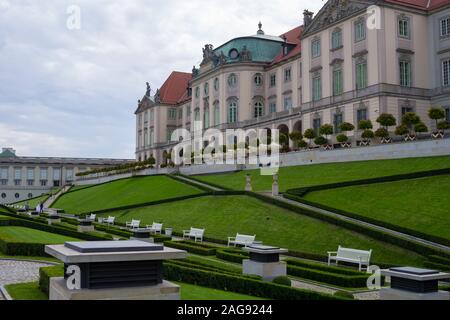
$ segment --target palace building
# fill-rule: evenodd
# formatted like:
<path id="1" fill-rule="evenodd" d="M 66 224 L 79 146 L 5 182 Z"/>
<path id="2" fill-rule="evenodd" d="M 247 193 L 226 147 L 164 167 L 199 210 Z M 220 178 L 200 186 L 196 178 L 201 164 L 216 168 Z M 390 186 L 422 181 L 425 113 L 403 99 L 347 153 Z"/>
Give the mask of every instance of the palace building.
<path id="1" fill-rule="evenodd" d="M 37 157 L 25 157 L 17 156 L 15 150 L 11 148 L 3 148 L 0 154 L 0 203 L 13 203 L 40 196 L 48 193 L 55 189 L 71 184 L 76 180 L 76 174 L 80 172 L 122 164 L 128 162 L 133 162 L 132 160 L 112 159 L 65 158 Z"/>
<path id="2" fill-rule="evenodd" d="M 430 129 L 434 129 L 434 123 L 427 116 L 430 106 L 443 106 L 450 121 L 450 0 L 329 0 L 316 15 L 305 9 L 302 24 L 279 36 L 266 35 L 260 22 L 257 34 L 233 39 L 215 48 L 208 44 L 203 48 L 203 62 L 190 73 L 173 72 L 153 97 L 149 87 L 136 112 L 136 158 L 142 161 L 153 155 L 159 164 L 175 144 L 170 142 L 171 133 L 178 128 L 185 128 L 192 132 L 209 128 L 276 129 L 285 134 L 295 131 L 303 132 L 310 128 L 318 131 L 323 124 L 332 124 L 337 135 L 341 123 L 348 122 L 356 126 L 362 120 L 371 120 L 377 130 L 376 120 L 381 113 L 391 113 L 399 121 L 406 112 L 416 112 Z M 360 139 L 361 132 L 356 130 L 350 134 L 355 144 Z M 203 121 L 203 128 L 194 128 L 194 121 Z"/>

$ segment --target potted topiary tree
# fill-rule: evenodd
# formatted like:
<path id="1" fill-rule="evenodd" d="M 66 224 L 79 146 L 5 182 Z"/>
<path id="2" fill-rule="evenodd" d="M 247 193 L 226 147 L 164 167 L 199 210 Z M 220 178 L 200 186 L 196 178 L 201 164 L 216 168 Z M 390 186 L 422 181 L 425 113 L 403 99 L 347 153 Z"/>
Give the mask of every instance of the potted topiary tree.
<path id="1" fill-rule="evenodd" d="M 304 140 L 303 139 L 298 142 L 298 147 L 303 150 L 303 149 L 307 149 L 308 145 L 308 143 Z"/>
<path id="2" fill-rule="evenodd" d="M 324 138 L 326 137 L 321 136 L 317 137 L 314 141 L 315 145 L 321 146 L 325 148 L 325 147 L 328 143 L 328 139 Z"/>
<path id="3" fill-rule="evenodd" d="M 428 132 L 428 127 L 422 122 L 420 122 L 414 126 L 414 131 L 417 133 L 424 133 Z"/>
<path id="4" fill-rule="evenodd" d="M 402 124 L 408 128 L 408 133 L 406 134 L 405 141 L 414 141 L 418 138 L 417 137 L 414 130 L 414 126 L 420 123 L 421 121 L 420 117 L 415 113 L 413 112 L 409 112 L 404 115 L 402 119 Z"/>
<path id="5" fill-rule="evenodd" d="M 321 126 L 319 130 L 321 136 L 325 136 L 326 142 L 323 146 L 325 150 L 331 150 L 333 149 L 333 145 L 331 144 L 329 144 L 329 136 L 333 134 L 334 132 L 333 126 L 330 124 L 325 124 Z"/>
<path id="6" fill-rule="evenodd" d="M 410 134 L 409 133 L 409 130 L 407 126 L 402 124 L 403 125 L 398 126 L 395 131 L 395 134 L 399 136 L 404 136 L 406 142 L 406 135 Z"/>
<path id="7" fill-rule="evenodd" d="M 347 141 L 349 141 L 349 139 L 346 133 L 355 129 L 355 127 L 353 124 L 346 122 L 345 122 L 340 125 L 340 129 L 343 133 L 338 135 L 337 138 L 336 136 L 338 142 L 340 142 L 342 147 L 345 148 L 351 148 L 351 143 Z"/>
<path id="8" fill-rule="evenodd" d="M 395 126 L 397 122 L 395 118 L 392 114 L 384 113 L 378 117 L 377 121 L 382 127 L 375 132 L 375 136 L 379 137 L 381 139 L 381 143 L 384 144 L 391 143 L 392 141 L 389 134 L 389 127 Z"/>
<path id="9" fill-rule="evenodd" d="M 299 143 L 302 139 L 303 141 L 303 136 L 301 132 L 296 131 L 289 134 L 290 139 L 292 140 L 296 149 L 299 147 Z"/>
<path id="10" fill-rule="evenodd" d="M 316 138 L 316 132 L 312 129 L 307 129 L 304 134 L 304 137 L 308 139 L 309 141 L 309 148 L 311 148 L 312 140 Z"/>
<path id="11" fill-rule="evenodd" d="M 440 129 L 439 122 L 439 120 L 445 119 L 445 111 L 443 108 L 439 107 L 434 107 L 429 110 L 428 115 L 430 119 L 435 120 L 436 124 L 436 129 L 437 130 L 432 133 L 432 137 L 435 139 L 440 139 L 444 138 L 444 131 Z"/>
<path id="12" fill-rule="evenodd" d="M 281 146 L 280 150 L 282 153 L 286 153 L 290 151 L 289 146 L 289 137 L 286 135 L 282 133 L 280 133 L 279 137 L 279 141 Z"/>
<path id="13" fill-rule="evenodd" d="M 360 143 L 361 146 L 369 146 L 371 142 L 372 141 L 370 140 L 374 138 L 374 134 L 372 130 L 373 128 L 372 122 L 369 120 L 362 120 L 358 125 L 358 129 L 361 130 L 363 130 L 361 137 L 363 139 Z"/>
<path id="14" fill-rule="evenodd" d="M 444 132 L 445 130 L 449 130 L 450 128 L 450 124 L 449 122 L 444 120 L 444 121 L 439 122 L 438 125 L 438 130 L 440 130 L 443 134 L 444 137 Z"/>

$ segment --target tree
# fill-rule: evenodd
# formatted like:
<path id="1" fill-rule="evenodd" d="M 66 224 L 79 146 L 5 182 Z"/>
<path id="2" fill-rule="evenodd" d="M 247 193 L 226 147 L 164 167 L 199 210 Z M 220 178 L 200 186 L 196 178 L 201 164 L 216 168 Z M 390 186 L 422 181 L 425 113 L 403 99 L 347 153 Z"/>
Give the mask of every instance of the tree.
<path id="1" fill-rule="evenodd" d="M 316 132 L 312 129 L 307 129 L 304 134 L 304 137 L 308 139 L 309 139 L 310 145 L 311 145 L 312 140 L 316 138 Z"/>
<path id="2" fill-rule="evenodd" d="M 409 130 L 407 126 L 405 125 L 401 125 L 397 127 L 395 131 L 395 134 L 399 136 L 403 136 L 408 134 L 409 132 Z"/>
<path id="3" fill-rule="evenodd" d="M 291 133 L 290 132 L 289 136 L 292 141 L 293 141 L 295 146 L 298 146 L 300 141 L 303 139 L 303 136 L 301 132 L 296 131 Z"/>
<path id="4" fill-rule="evenodd" d="M 325 124 L 321 126 L 319 130 L 320 135 L 325 136 L 328 144 L 328 137 L 334 133 L 334 129 L 332 125 L 330 124 Z"/>
<path id="5" fill-rule="evenodd" d="M 285 146 L 289 143 L 289 139 L 288 136 L 282 133 L 280 133 L 279 137 L 279 141 L 281 146 Z"/>
<path id="6" fill-rule="evenodd" d="M 341 134 L 336 137 L 337 141 L 341 143 L 342 144 L 347 143 L 349 139 L 347 135 L 347 132 L 352 131 L 356 128 L 355 127 L 353 124 L 346 122 L 344 122 L 339 126 L 341 131 L 342 131 L 342 134 Z"/>
<path id="7" fill-rule="evenodd" d="M 397 123 L 395 117 L 391 114 L 384 113 L 380 115 L 376 121 L 383 127 L 388 131 L 389 127 L 395 126 Z"/>
<path id="8" fill-rule="evenodd" d="M 375 136 L 373 131 L 371 130 L 366 130 L 362 133 L 361 137 L 365 140 L 369 140 L 374 138 L 374 136 Z"/>
<path id="9" fill-rule="evenodd" d="M 438 107 L 434 107 L 429 110 L 428 115 L 430 119 L 435 120 L 436 126 L 437 129 L 440 130 L 438 127 L 439 123 L 439 120 L 445 119 L 446 116 L 445 111 L 443 108 Z"/>
<path id="10" fill-rule="evenodd" d="M 358 125 L 358 129 L 361 130 L 369 130 L 373 129 L 373 125 L 371 121 L 369 120 L 361 120 Z"/>
<path id="11" fill-rule="evenodd" d="M 156 164 L 156 160 L 153 155 L 150 155 L 150 159 L 149 157 L 148 162 L 150 166 L 154 166 Z"/>
<path id="12" fill-rule="evenodd" d="M 421 120 L 419 116 L 415 113 L 411 112 L 407 113 L 402 117 L 402 124 L 408 127 L 409 130 L 411 130 L 414 126 L 415 125 L 421 122 Z"/>
<path id="13" fill-rule="evenodd" d="M 308 143 L 304 140 L 303 139 L 298 142 L 298 147 L 302 149 L 306 148 L 308 147 Z"/>

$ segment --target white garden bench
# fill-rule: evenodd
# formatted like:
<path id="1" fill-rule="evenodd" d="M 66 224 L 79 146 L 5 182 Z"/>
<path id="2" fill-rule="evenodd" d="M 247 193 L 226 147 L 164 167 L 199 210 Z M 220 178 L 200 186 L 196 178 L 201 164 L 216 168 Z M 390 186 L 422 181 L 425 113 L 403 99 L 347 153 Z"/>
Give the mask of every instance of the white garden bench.
<path id="1" fill-rule="evenodd" d="M 238 233 L 237 233 L 236 237 L 229 237 L 228 240 L 228 246 L 233 245 L 236 247 L 238 245 L 240 245 L 246 247 L 253 245 L 256 239 L 256 235 L 252 236 L 246 235 L 242 235 Z"/>
<path id="2" fill-rule="evenodd" d="M 103 220 L 103 224 L 104 223 L 108 225 L 114 225 L 115 221 L 115 217 L 111 217 L 112 216 L 108 217 L 109 218 Z"/>
<path id="3" fill-rule="evenodd" d="M 198 242 L 203 242 L 203 238 L 205 230 L 206 229 L 191 228 L 192 229 L 183 231 L 183 238 L 185 239 L 189 239 L 193 238 L 196 243 L 198 239 L 200 241 Z"/>
<path id="4" fill-rule="evenodd" d="M 130 222 L 126 222 L 126 226 L 127 228 L 136 229 L 140 228 L 140 225 L 141 221 L 139 220 L 134 220 L 134 219 Z"/>
<path id="5" fill-rule="evenodd" d="M 95 222 L 96 220 L 96 214 L 91 214 L 88 216 L 86 216 L 86 220 L 91 220 L 89 221 Z"/>
<path id="6" fill-rule="evenodd" d="M 369 251 L 359 250 L 348 248 L 344 248 L 339 245 L 338 251 L 334 252 L 328 252 L 328 265 L 331 265 L 331 261 L 335 261 L 337 265 L 339 261 L 340 262 L 344 262 L 358 264 L 359 266 L 359 271 L 362 271 L 362 267 L 366 265 L 366 271 L 370 265 L 370 261 L 372 250 Z"/>
<path id="7" fill-rule="evenodd" d="M 152 225 L 148 225 L 146 228 L 152 233 L 157 234 L 162 234 L 163 224 L 159 223 L 153 223 Z"/>

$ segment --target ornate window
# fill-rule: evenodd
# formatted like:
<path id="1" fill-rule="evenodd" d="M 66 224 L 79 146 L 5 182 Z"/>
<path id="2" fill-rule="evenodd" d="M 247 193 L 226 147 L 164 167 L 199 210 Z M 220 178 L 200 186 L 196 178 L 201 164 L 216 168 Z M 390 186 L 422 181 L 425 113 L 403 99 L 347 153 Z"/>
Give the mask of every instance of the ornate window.
<path id="1" fill-rule="evenodd" d="M 254 78 L 254 82 L 256 86 L 261 86 L 263 83 L 263 79 L 261 74 L 259 73 L 255 75 Z"/>
<path id="2" fill-rule="evenodd" d="M 358 59 L 356 62 L 356 89 L 358 90 L 366 88 L 367 86 L 368 77 L 367 72 L 367 61 L 364 59 Z"/>
<path id="3" fill-rule="evenodd" d="M 400 83 L 400 86 L 407 87 L 411 87 L 412 83 L 411 74 L 411 61 L 408 59 L 401 58 L 399 62 Z"/>
<path id="4" fill-rule="evenodd" d="M 317 74 L 313 75 L 312 84 L 312 89 L 313 101 L 317 101 L 321 99 L 322 97 L 322 87 L 321 76 L 318 72 Z"/>
<path id="5" fill-rule="evenodd" d="M 405 38 L 409 38 L 410 36 L 410 20 L 407 16 L 403 15 L 400 15 L 398 18 L 398 35 L 401 37 Z"/>
<path id="6" fill-rule="evenodd" d="M 209 83 L 205 83 L 204 88 L 204 92 L 205 96 L 208 96 L 209 94 Z"/>
<path id="7" fill-rule="evenodd" d="M 439 25 L 440 23 L 440 35 L 441 37 L 445 37 L 450 36 L 450 17 L 445 17 L 447 18 L 441 19 Z"/>
<path id="8" fill-rule="evenodd" d="M 341 29 L 337 28 L 332 34 L 332 49 L 337 49 L 341 47 L 342 47 L 342 33 Z"/>
<path id="9" fill-rule="evenodd" d="M 292 109 L 293 106 L 292 101 L 292 96 L 290 95 L 286 95 L 284 98 L 284 110 L 288 110 Z"/>
<path id="10" fill-rule="evenodd" d="M 219 89 L 219 79 L 217 78 L 215 78 L 214 83 L 214 87 L 215 91 L 218 91 Z"/>
<path id="11" fill-rule="evenodd" d="M 312 58 L 315 58 L 320 56 L 321 54 L 321 44 L 320 39 L 317 38 L 313 40 L 311 44 L 311 50 Z"/>
<path id="12" fill-rule="evenodd" d="M 355 30 L 355 42 L 359 42 L 360 41 L 365 40 L 366 36 L 366 25 L 365 20 L 361 18 L 355 22 L 354 28 Z"/>
<path id="13" fill-rule="evenodd" d="M 341 95 L 343 92 L 343 77 L 342 68 L 340 64 L 339 64 L 335 66 L 333 72 L 333 95 L 336 96 Z"/>
<path id="14" fill-rule="evenodd" d="M 257 101 L 254 105 L 254 117 L 257 118 L 264 116 L 264 105 L 261 101 Z"/>
<path id="15" fill-rule="evenodd" d="M 269 112 L 272 114 L 277 112 L 277 108 L 276 101 L 274 100 L 270 102 L 269 105 Z"/>
<path id="16" fill-rule="evenodd" d="M 228 123 L 236 123 L 238 120 L 238 107 L 237 102 L 233 100 L 234 101 L 230 101 L 228 107 Z"/>
<path id="17" fill-rule="evenodd" d="M 214 104 L 214 125 L 216 126 L 220 125 L 220 106 L 218 101 L 217 100 Z"/>
<path id="18" fill-rule="evenodd" d="M 237 83 L 237 76 L 234 74 L 230 74 L 232 75 L 229 75 L 228 79 L 228 83 L 229 87 L 233 88 L 236 87 Z"/>

